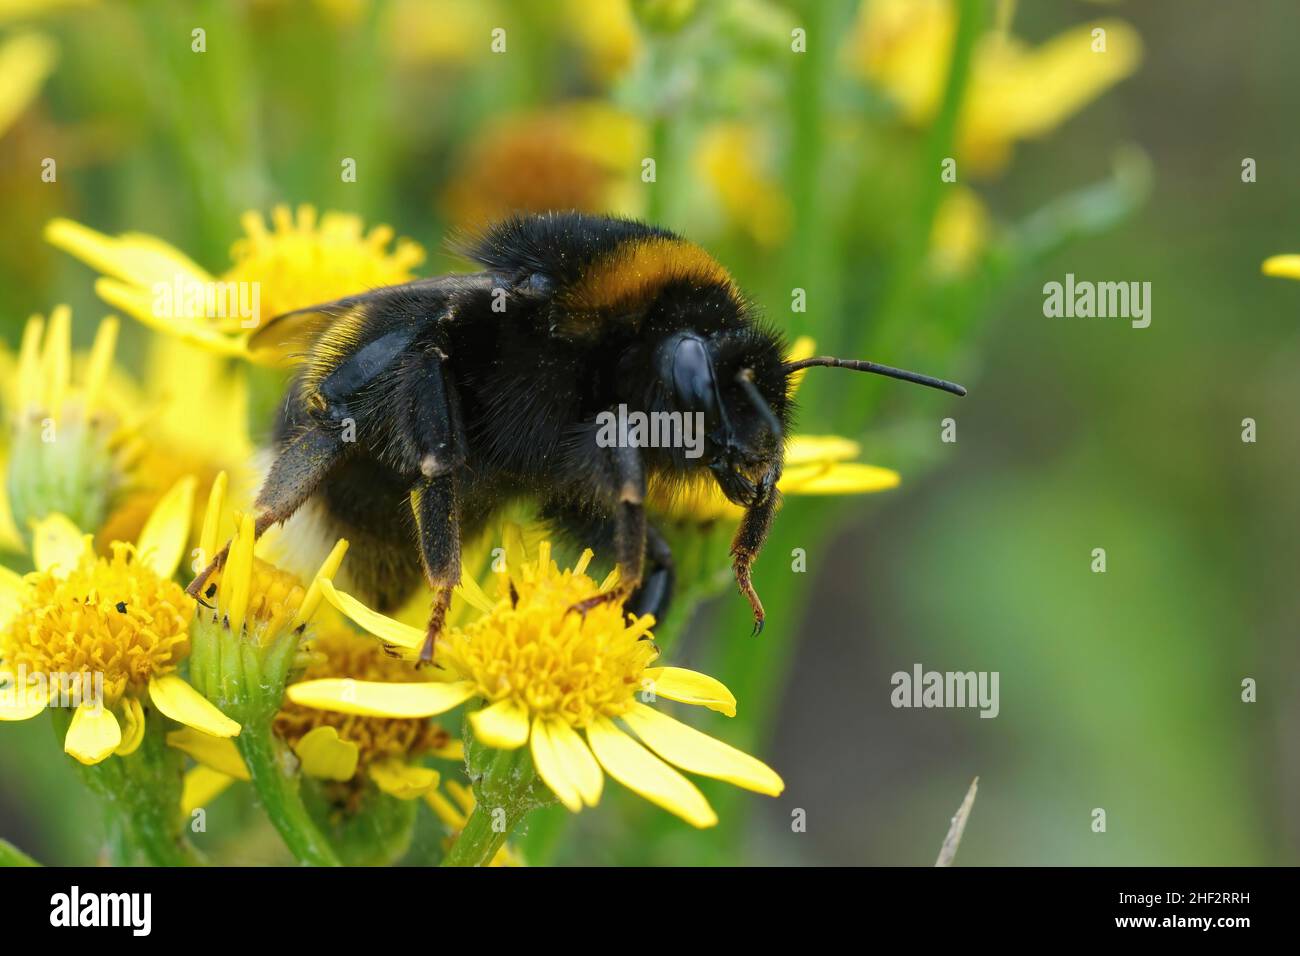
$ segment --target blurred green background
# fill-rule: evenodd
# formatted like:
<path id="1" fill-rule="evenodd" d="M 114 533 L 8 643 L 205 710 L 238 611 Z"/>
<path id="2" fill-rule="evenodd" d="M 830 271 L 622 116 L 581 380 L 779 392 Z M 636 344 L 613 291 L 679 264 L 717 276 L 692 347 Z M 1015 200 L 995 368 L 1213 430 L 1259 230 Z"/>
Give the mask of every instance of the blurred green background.
<path id="1" fill-rule="evenodd" d="M 918 70 L 939 76 L 938 103 L 913 117 L 888 66 L 872 69 L 867 14 L 857 2 L 216 2 L 147 2 L 0 4 L 0 41 L 32 29 L 58 43 L 58 65 L 0 138 L 0 338 L 14 346 L 26 315 L 69 302 L 82 345 L 106 308 L 94 298 L 90 271 L 41 240 L 46 220 L 64 215 L 103 231 L 157 234 L 213 271 L 225 269 L 243 211 L 306 202 L 388 224 L 430 250 L 423 274 L 456 267 L 440 246 L 448 231 L 509 209 L 575 205 L 644 215 L 706 244 L 779 325 L 817 337 L 820 349 L 907 366 L 967 383 L 964 401 L 836 372 L 812 373 L 801 392 L 801 431 L 861 439 L 864 459 L 902 472 L 902 488 L 862 499 L 790 499 L 755 576 L 771 615 L 761 638 L 749 638 L 748 609 L 723 580 L 718 597 L 664 627 L 676 663 L 712 672 L 736 691 L 742 715 L 710 729 L 766 758 L 788 782 L 778 801 L 706 786 L 724 823 L 700 834 L 641 802 L 614 800 L 576 821 L 543 813 L 522 841 L 535 862 L 930 864 L 972 776 L 981 783 L 959 864 L 1292 864 L 1300 862 L 1300 750 L 1290 730 L 1300 712 L 1294 646 L 1298 441 L 1290 413 L 1300 396 L 1300 284 L 1260 276 L 1263 258 L 1300 248 L 1298 7 L 1290 0 L 1231 5 L 1208 0 L 921 2 L 962 23 Z M 1006 25 L 1031 49 L 1099 17 L 1122 17 L 1142 39 L 1136 71 L 984 169 L 972 170 L 949 67 Z M 45 862 L 93 862 L 100 838 L 93 810 L 44 721 L 0 727 L 0 833 Z M 1070 272 L 1082 279 L 1152 283 L 1152 326 L 1138 331 L 1121 319 L 1045 319 L 1041 288 Z M 1001 714 L 891 708 L 891 673 L 925 669 L 1000 672 Z M 128 322 L 119 354 L 138 363 L 148 332 Z M 957 156 L 958 184 L 940 183 L 939 160 Z M 58 158 L 58 182 L 40 182 L 41 160 Z M 988 106 L 995 120 L 1018 109 L 1010 95 Z M 790 549 L 807 550 L 807 574 L 791 573 Z M 357 160 L 357 182 L 340 181 L 340 158 Z M 808 312 L 791 313 L 791 289 L 807 290 Z M 940 442 L 941 419 L 956 419 L 957 442 Z M 1258 703 L 1240 701 L 1245 677 L 1258 681 Z M 506 29 L 506 53 L 490 51 L 492 28 Z M 1242 183 L 1243 158 L 1257 160 L 1258 182 Z M 1241 442 L 1244 417 L 1258 422 L 1258 442 Z M 1096 547 L 1107 549 L 1107 573 L 1089 570 Z M 227 820 L 256 820 L 231 797 Z M 206 30 L 206 53 L 191 52 L 193 28 Z M 1106 833 L 1091 831 L 1093 808 L 1106 809 Z M 641 181 L 645 156 L 656 159 L 656 182 Z M 802 29 L 808 50 L 793 52 L 791 31 Z"/>

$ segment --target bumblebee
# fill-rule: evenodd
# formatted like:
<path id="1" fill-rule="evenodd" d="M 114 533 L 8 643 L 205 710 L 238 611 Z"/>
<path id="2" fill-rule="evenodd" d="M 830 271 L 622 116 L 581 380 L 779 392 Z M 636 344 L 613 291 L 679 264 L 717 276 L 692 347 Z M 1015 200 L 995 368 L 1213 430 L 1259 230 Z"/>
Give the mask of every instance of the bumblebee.
<path id="1" fill-rule="evenodd" d="M 731 547 L 735 580 L 752 607 L 757 634 L 765 616 L 750 574 L 777 509 L 793 372 L 810 367 L 836 367 L 883 374 L 963 395 L 956 384 L 873 363 L 824 357 L 788 362 L 781 332 L 764 324 L 728 272 L 702 248 L 662 228 L 634 221 L 569 212 L 508 218 L 463 245 L 460 251 L 482 267 L 477 273 L 439 276 L 367 292 L 274 318 L 254 335 L 251 347 L 301 342 L 303 362 L 288 389 L 274 429 L 275 457 L 257 498 L 257 534 L 309 505 L 321 514 L 330 536 L 350 539 L 349 582 L 380 610 L 394 609 L 423 581 L 434 592 L 422 658 L 430 659 L 461 571 L 461 542 L 475 537 L 507 504 L 527 499 L 562 538 L 612 554 L 620 571 L 619 585 L 574 607 L 581 614 L 603 601 L 624 601 L 632 612 L 664 615 L 674 588 L 670 547 L 646 514 L 647 489 L 712 481 L 744 512 Z M 601 440 L 598 421 L 619 409 L 693 416 L 703 434 L 696 448 Z M 224 552 L 189 586 L 196 597 Z"/>

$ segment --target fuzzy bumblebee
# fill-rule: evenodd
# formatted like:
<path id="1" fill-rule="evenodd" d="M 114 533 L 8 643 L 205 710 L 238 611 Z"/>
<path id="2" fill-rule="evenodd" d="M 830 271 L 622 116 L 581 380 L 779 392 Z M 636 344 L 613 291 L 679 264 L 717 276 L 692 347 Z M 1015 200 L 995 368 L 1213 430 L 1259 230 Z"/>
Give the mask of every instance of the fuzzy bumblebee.
<path id="1" fill-rule="evenodd" d="M 275 430 L 276 456 L 257 499 L 259 534 L 309 503 L 323 514 L 331 537 L 349 538 L 351 581 L 381 610 L 396 607 L 424 580 L 434 593 L 423 656 L 429 659 L 460 574 L 460 543 L 481 531 L 504 506 L 525 498 L 560 535 L 614 555 L 621 573 L 619 586 L 576 607 L 583 612 L 599 601 L 626 601 L 631 610 L 663 616 L 673 592 L 673 560 L 665 539 L 646 518 L 646 488 L 714 480 L 728 499 L 746 509 L 731 548 L 736 579 L 761 630 L 764 612 L 750 575 L 777 508 L 792 373 L 814 365 L 876 372 L 963 394 L 957 385 L 872 363 L 821 357 L 786 363 L 782 333 L 762 324 L 729 273 L 703 249 L 661 228 L 627 220 L 569 213 L 510 218 L 488 230 L 462 249 L 483 271 L 430 278 L 364 293 L 275 318 L 255 334 L 251 346 L 302 342 L 304 363 L 288 390 Z M 599 422 L 620 411 L 689 416 L 703 426 L 695 448 L 602 440 Z M 195 596 L 224 553 L 190 585 Z"/>

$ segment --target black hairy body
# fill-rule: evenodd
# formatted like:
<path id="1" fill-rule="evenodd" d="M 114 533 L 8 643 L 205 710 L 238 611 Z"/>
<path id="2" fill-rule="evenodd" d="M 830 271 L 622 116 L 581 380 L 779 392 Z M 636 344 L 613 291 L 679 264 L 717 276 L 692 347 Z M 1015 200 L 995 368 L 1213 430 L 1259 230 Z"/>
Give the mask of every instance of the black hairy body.
<path id="1" fill-rule="evenodd" d="M 647 488 L 711 481 L 745 511 L 732 548 L 737 581 L 761 626 L 762 610 L 748 572 L 772 523 L 791 408 L 784 338 L 762 324 L 726 271 L 703 250 L 660 228 L 623 220 L 574 214 L 513 218 L 491 229 L 465 250 L 483 271 L 428 279 L 362 294 L 272 320 L 253 341 L 301 340 L 305 362 L 288 390 L 275 431 L 276 457 L 258 499 L 260 529 L 285 520 L 312 498 L 335 534 L 350 539 L 349 574 L 365 598 L 386 610 L 402 602 L 423 581 L 434 590 L 426 655 L 430 654 L 460 572 L 460 542 L 481 532 L 506 504 L 528 499 L 561 536 L 615 558 L 622 573 L 619 587 L 588 602 L 627 600 L 632 610 L 662 614 L 672 594 L 672 556 L 645 514 Z M 618 408 L 696 416 L 704 424 L 702 448 L 601 446 L 597 417 Z"/>

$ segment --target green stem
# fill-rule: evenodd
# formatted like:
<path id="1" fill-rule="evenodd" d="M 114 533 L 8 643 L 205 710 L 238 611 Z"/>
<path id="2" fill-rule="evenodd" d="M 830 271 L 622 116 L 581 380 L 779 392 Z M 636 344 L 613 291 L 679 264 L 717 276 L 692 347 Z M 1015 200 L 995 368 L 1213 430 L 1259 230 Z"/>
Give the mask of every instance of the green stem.
<path id="1" fill-rule="evenodd" d="M 286 770 L 285 751 L 269 730 L 245 725 L 236 742 L 250 773 L 253 786 L 268 817 L 293 855 L 301 864 L 319 866 L 341 866 L 340 860 L 309 814 L 301 796 L 299 777 Z"/>
<path id="2" fill-rule="evenodd" d="M 899 251 L 880 313 L 882 317 L 879 331 L 864 331 L 858 348 L 865 354 L 872 346 L 891 352 L 901 331 L 907 327 L 905 306 L 914 289 L 928 249 L 935 219 L 942 200 L 941 164 L 945 159 L 953 156 L 975 48 L 987 19 L 987 0 L 959 0 L 957 28 L 949 58 L 949 67 L 940 108 L 927 136 L 924 162 L 920 168 L 920 186 L 913 225 Z"/>
<path id="3" fill-rule="evenodd" d="M 115 861 L 121 865 L 180 866 L 203 865 L 204 859 L 183 834 L 180 810 L 182 771 L 181 753 L 165 745 L 161 716 L 155 712 L 150 714 L 141 746 L 129 756 L 112 756 L 93 766 L 77 765 L 83 780 L 92 791 L 102 797 L 109 813 L 108 826 L 114 834 Z M 55 731 L 62 740 L 71 719 L 70 711 L 55 709 Z"/>
<path id="4" fill-rule="evenodd" d="M 467 765 L 474 783 L 476 805 L 469 819 L 442 862 L 443 866 L 488 866 L 514 830 L 531 811 L 554 802 L 554 797 L 537 776 L 528 747 L 521 747 L 515 750 L 498 750 L 478 745 L 472 736 L 466 719 Z"/>
<path id="5" fill-rule="evenodd" d="M 509 833 L 507 828 L 494 828 L 493 810 L 480 805 L 475 807 L 462 831 L 442 862 L 443 867 L 467 867 L 488 865 L 507 840 Z"/>
<path id="6" fill-rule="evenodd" d="M 41 865 L 31 857 L 19 850 L 6 840 L 0 839 L 0 867 L 37 867 Z"/>

